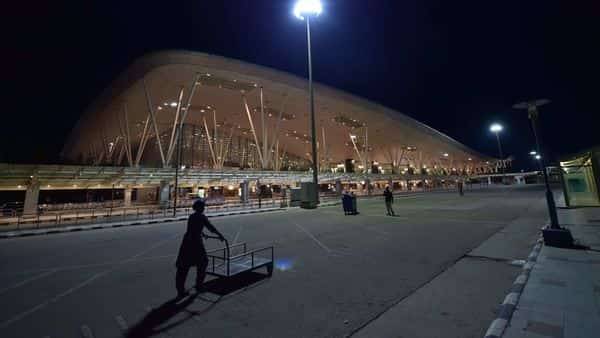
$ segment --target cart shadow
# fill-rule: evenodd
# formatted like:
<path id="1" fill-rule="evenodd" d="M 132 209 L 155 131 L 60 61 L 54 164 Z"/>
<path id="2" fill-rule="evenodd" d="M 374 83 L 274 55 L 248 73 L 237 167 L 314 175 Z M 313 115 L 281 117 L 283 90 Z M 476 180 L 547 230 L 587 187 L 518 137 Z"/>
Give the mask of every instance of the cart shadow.
<path id="1" fill-rule="evenodd" d="M 167 301 L 158 307 L 153 309 L 137 323 L 128 330 L 125 337 L 130 338 L 144 338 L 154 336 L 178 326 L 184 323 L 195 316 L 200 316 L 210 311 L 223 297 L 238 291 L 244 290 L 263 283 L 258 283 L 267 280 L 269 275 L 249 271 L 227 278 L 215 278 L 204 283 L 204 289 L 202 293 L 191 292 L 188 297 L 181 300 L 174 298 Z M 187 308 L 196 301 L 200 301 L 209 304 L 201 310 L 188 310 Z M 185 313 L 185 315 L 175 321 L 171 322 L 169 321 L 180 313 Z M 217 295 L 216 299 L 207 297 L 204 294 L 212 294 Z"/>

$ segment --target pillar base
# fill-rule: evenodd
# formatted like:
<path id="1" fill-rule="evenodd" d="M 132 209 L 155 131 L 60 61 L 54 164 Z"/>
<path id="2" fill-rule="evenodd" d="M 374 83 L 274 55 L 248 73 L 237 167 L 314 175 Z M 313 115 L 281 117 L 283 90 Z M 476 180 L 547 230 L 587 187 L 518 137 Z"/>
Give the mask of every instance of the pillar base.
<path id="1" fill-rule="evenodd" d="M 563 248 L 570 248 L 574 245 L 573 241 L 574 241 L 572 236 L 570 230 L 563 228 L 554 228 L 546 227 L 541 231 L 543 232 L 544 244 L 548 246 Z"/>

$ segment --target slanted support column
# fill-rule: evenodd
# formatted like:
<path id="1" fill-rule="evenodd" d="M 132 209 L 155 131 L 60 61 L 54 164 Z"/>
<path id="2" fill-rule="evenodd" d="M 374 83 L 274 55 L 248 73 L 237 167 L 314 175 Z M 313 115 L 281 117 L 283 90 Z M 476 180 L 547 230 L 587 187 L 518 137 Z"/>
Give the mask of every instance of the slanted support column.
<path id="1" fill-rule="evenodd" d="M 248 202 L 249 194 L 249 182 L 246 180 L 245 180 L 240 183 L 240 184 L 241 193 L 240 200 L 242 203 L 246 203 Z"/>
<path id="2" fill-rule="evenodd" d="M 335 181 L 335 185 L 336 193 L 337 196 L 341 196 L 342 192 L 342 186 L 341 179 L 340 181 L 339 179 Z"/>
<path id="3" fill-rule="evenodd" d="M 37 180 L 33 180 L 27 188 L 25 197 L 23 214 L 37 214 L 38 208 L 38 204 L 40 188 L 40 184 Z"/>
<path id="4" fill-rule="evenodd" d="M 133 189 L 131 186 L 127 186 L 124 190 L 124 206 L 127 207 L 131 207 L 132 203 L 132 193 Z"/>
<path id="5" fill-rule="evenodd" d="M 168 181 L 162 181 L 160 182 L 159 193 L 159 203 L 160 207 L 165 208 L 169 207 L 170 193 L 170 185 Z"/>

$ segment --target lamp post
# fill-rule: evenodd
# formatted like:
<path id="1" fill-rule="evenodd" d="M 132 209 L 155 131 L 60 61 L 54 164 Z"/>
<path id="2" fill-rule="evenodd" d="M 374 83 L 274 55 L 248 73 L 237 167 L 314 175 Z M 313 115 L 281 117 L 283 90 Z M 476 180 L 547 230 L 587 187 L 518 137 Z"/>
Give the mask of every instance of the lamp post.
<path id="1" fill-rule="evenodd" d="M 546 190 L 546 199 L 551 223 L 550 224 L 550 229 L 561 229 L 559 225 L 554 197 L 550 188 L 548 176 L 545 163 L 545 157 L 542 150 L 542 142 L 538 124 L 538 107 L 550 103 L 550 100 L 544 99 L 539 100 L 535 100 L 516 104 L 512 107 L 515 109 L 526 109 L 528 112 L 528 116 L 531 122 L 537 148 L 535 157 L 540 163 L 543 174 Z"/>
<path id="2" fill-rule="evenodd" d="M 495 123 L 490 126 L 490 131 L 494 133 L 496 137 L 497 141 L 499 156 L 499 157 L 502 162 L 503 157 L 503 153 L 500 140 L 499 133 L 503 130 L 503 126 L 498 123 Z M 504 182 L 504 176 L 505 172 L 503 166 L 501 166 L 501 170 L 503 175 L 503 184 Z"/>
<path id="3" fill-rule="evenodd" d="M 312 78 L 312 66 L 311 43 L 310 18 L 318 16 L 322 11 L 322 5 L 320 0 L 298 0 L 294 7 L 294 15 L 298 18 L 306 22 L 307 40 L 309 83 L 309 103 L 310 107 L 311 129 L 312 153 L 312 159 L 313 181 L 316 196 L 314 202 L 319 203 L 318 174 L 317 152 L 316 135 L 315 117 L 314 106 L 314 96 Z"/>

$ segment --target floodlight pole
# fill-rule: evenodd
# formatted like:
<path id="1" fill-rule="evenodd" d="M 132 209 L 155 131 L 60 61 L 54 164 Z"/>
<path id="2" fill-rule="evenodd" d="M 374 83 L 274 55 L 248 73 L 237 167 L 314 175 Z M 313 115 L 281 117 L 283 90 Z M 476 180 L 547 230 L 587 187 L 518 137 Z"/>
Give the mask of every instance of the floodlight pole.
<path id="1" fill-rule="evenodd" d="M 543 173 L 546 191 L 546 198 L 551 222 L 550 227 L 556 229 L 560 228 L 557 215 L 555 202 L 554 197 L 549 184 L 549 180 L 546 168 L 544 152 L 543 154 L 542 149 L 542 144 L 541 137 L 538 126 L 538 114 L 537 105 L 534 103 L 529 103 L 528 106 L 528 116 L 531 122 L 533 132 L 535 138 L 537 151 L 541 158 L 539 159 L 541 168 Z"/>
<path id="2" fill-rule="evenodd" d="M 503 159 L 503 152 L 502 150 L 501 143 L 499 135 L 499 131 L 495 131 L 496 136 L 497 140 L 498 149 L 501 162 Z M 502 176 L 503 182 L 502 182 L 504 185 L 505 175 L 505 169 L 502 163 L 501 165 L 501 169 L 503 177 Z"/>
<path id="3" fill-rule="evenodd" d="M 312 66 L 311 45 L 310 22 L 310 14 L 305 16 L 307 35 L 308 63 L 309 79 L 309 97 L 311 124 L 312 157 L 313 182 L 315 190 L 316 197 L 315 199 L 316 203 L 319 203 L 318 168 L 317 156 L 316 129 L 315 122 L 314 99 L 314 95 L 312 75 Z"/>

